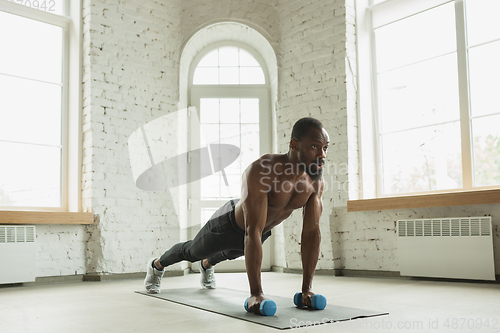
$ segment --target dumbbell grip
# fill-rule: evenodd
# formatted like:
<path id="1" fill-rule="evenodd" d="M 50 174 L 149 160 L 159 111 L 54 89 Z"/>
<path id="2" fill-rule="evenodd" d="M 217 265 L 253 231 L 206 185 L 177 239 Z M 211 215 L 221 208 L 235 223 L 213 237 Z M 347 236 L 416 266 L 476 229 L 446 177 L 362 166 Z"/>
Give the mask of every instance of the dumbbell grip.
<path id="1" fill-rule="evenodd" d="M 276 313 L 277 307 L 275 302 L 271 300 L 264 300 L 260 303 L 259 310 L 261 315 L 266 316 L 272 316 Z M 244 307 L 247 312 L 251 312 L 250 311 L 248 307 L 248 302 L 249 298 L 247 298 L 244 303 Z"/>
<path id="2" fill-rule="evenodd" d="M 311 301 L 311 305 L 313 309 L 321 310 L 325 308 L 327 303 L 326 299 L 323 295 L 317 294 L 316 294 L 312 297 Z M 301 292 L 297 292 L 294 296 L 294 304 L 298 307 L 304 307 L 302 294 Z"/>

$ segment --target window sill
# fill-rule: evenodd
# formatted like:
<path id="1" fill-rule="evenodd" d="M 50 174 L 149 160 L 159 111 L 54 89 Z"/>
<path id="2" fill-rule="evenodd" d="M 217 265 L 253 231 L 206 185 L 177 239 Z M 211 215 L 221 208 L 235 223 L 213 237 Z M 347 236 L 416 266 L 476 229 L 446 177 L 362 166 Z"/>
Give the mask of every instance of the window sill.
<path id="1" fill-rule="evenodd" d="M 487 190 L 478 190 L 459 192 L 418 195 L 395 197 L 357 200 L 351 200 L 347 202 L 347 212 L 396 209 L 418 208 L 433 207 L 458 206 L 468 205 L 489 204 L 500 203 L 500 189 L 491 189 Z"/>
<path id="2" fill-rule="evenodd" d="M 94 223 L 94 214 L 91 212 L 53 212 L 31 211 L 0 211 L 0 224 L 44 224 L 48 225 L 57 224 L 89 225 Z"/>

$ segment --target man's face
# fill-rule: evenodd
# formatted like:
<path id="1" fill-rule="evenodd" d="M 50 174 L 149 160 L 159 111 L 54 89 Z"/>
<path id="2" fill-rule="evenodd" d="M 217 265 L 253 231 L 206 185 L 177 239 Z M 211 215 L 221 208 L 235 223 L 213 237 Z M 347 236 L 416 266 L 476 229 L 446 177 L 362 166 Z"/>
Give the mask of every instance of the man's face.
<path id="1" fill-rule="evenodd" d="M 299 142 L 299 163 L 305 166 L 305 170 L 312 180 L 317 180 L 322 177 L 324 161 L 326 157 L 329 141 L 329 137 L 327 132 L 323 127 L 322 129 L 310 128 L 308 132 Z"/>

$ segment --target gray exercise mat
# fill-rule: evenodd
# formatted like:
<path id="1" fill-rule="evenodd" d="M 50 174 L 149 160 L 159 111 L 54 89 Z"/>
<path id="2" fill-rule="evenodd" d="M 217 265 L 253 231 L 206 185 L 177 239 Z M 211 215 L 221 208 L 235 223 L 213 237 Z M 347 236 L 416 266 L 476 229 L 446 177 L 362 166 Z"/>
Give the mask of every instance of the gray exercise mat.
<path id="1" fill-rule="evenodd" d="M 288 329 L 311 325 L 312 322 L 316 325 L 332 322 L 384 315 L 389 314 L 375 311 L 346 307 L 330 304 L 323 310 L 319 310 L 299 309 L 293 304 L 292 295 L 288 298 L 276 296 L 266 295 L 266 298 L 271 299 L 277 303 L 277 310 L 276 315 L 271 317 L 261 316 L 246 312 L 243 305 L 249 294 L 243 291 L 222 288 L 212 289 L 206 289 L 186 288 L 180 289 L 162 290 L 161 294 L 148 294 L 143 291 L 135 291 L 137 293 L 162 299 L 204 310 L 263 325 L 279 329 Z"/>

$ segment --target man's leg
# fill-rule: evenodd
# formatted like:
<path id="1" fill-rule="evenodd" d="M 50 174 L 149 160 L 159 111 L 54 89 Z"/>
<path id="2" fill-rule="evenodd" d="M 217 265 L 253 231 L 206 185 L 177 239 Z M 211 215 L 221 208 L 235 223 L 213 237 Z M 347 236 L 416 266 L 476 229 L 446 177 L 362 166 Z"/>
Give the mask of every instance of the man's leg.
<path id="1" fill-rule="evenodd" d="M 243 249 L 238 249 L 236 250 L 228 250 L 220 252 L 213 256 L 207 259 L 200 261 L 200 282 L 202 287 L 206 289 L 215 289 L 216 285 L 214 270 L 214 266 L 215 264 L 225 260 L 231 260 L 235 259 L 244 255 Z"/>
<path id="2" fill-rule="evenodd" d="M 153 285 L 150 289 L 155 293 L 159 292 L 161 277 L 155 279 L 154 273 L 162 272 L 164 268 L 168 266 L 184 260 L 195 262 L 214 255 L 217 253 L 230 249 L 239 248 L 241 243 L 243 242 L 243 238 L 238 236 L 235 232 L 231 224 L 229 215 L 234 206 L 233 202 L 230 201 L 215 212 L 211 219 L 206 223 L 198 233 L 193 240 L 176 244 L 159 258 L 148 264 L 148 273 L 145 281 L 146 289 L 149 293 L 148 284 Z M 151 275 L 149 270 L 151 265 Z"/>
<path id="3" fill-rule="evenodd" d="M 146 271 L 147 272 L 146 277 L 144 281 L 144 285 L 147 292 L 148 293 L 153 294 L 157 294 L 161 292 L 160 288 L 161 282 L 164 272 L 163 270 L 159 270 L 157 266 L 155 266 L 154 262 L 155 258 L 153 258 L 148 261 Z"/>
<path id="4" fill-rule="evenodd" d="M 170 265 L 174 264 L 183 260 L 187 260 L 191 262 L 198 261 L 204 257 L 199 255 L 204 253 L 203 249 L 205 248 L 204 243 L 209 242 L 211 230 L 213 229 L 213 222 L 211 219 L 198 233 L 194 239 L 189 241 L 176 244 L 164 253 L 161 257 L 156 259 L 154 258 L 149 261 L 147 265 L 147 274 L 144 282 L 146 291 L 149 293 L 160 293 L 161 280 L 164 272 L 164 268 Z"/>
<path id="5" fill-rule="evenodd" d="M 244 256 L 244 247 L 241 248 L 232 250 L 230 250 L 222 251 L 209 258 L 204 259 L 203 262 L 204 267 L 208 269 L 214 266 L 220 262 L 227 260 L 233 260 L 238 258 L 242 256 Z M 261 241 L 262 245 L 271 235 L 271 231 L 268 231 L 262 235 Z"/>
<path id="6" fill-rule="evenodd" d="M 212 289 L 216 287 L 216 284 L 214 274 L 214 266 L 220 262 L 227 260 L 233 260 L 238 258 L 244 255 L 244 237 L 236 249 L 222 251 L 209 258 L 205 259 L 200 262 L 201 284 L 204 288 L 208 289 Z M 262 235 L 261 242 L 264 243 L 266 239 L 271 236 L 271 230 Z"/>
<path id="7" fill-rule="evenodd" d="M 231 202 L 229 202 L 216 211 L 210 220 L 203 226 L 194 239 L 186 242 L 182 242 L 175 245 L 167 251 L 155 262 L 160 269 L 184 260 L 195 262 L 212 256 L 222 251 L 242 248 L 243 244 L 243 237 L 239 237 L 237 233 L 233 228 L 230 220 L 230 216 L 232 208 Z"/>

